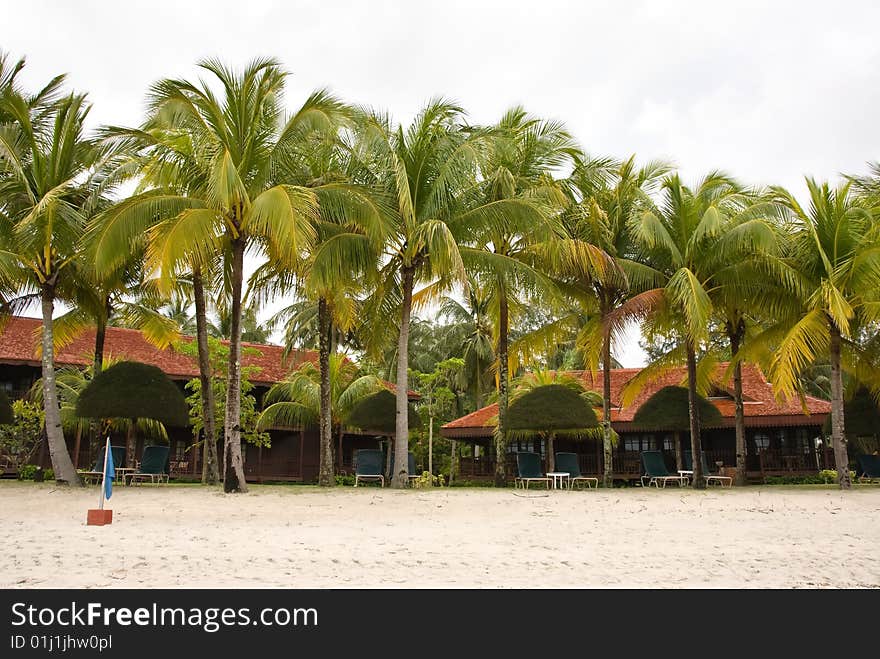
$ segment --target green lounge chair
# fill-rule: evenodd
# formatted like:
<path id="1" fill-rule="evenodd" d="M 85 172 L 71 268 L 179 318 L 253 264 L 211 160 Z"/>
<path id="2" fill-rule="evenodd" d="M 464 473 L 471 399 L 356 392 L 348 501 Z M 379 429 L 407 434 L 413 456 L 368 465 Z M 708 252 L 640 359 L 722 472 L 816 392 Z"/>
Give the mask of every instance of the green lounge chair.
<path id="1" fill-rule="evenodd" d="M 667 483 L 673 482 L 681 487 L 685 485 L 687 479 L 679 475 L 673 475 L 669 473 L 666 467 L 663 455 L 660 451 L 653 450 L 651 451 L 642 451 L 641 457 L 644 473 L 641 477 L 642 487 L 646 486 L 665 487 Z"/>
<path id="2" fill-rule="evenodd" d="M 416 472 L 415 457 L 413 452 L 408 452 L 408 483 L 412 484 L 414 480 L 419 478 L 421 476 Z"/>
<path id="3" fill-rule="evenodd" d="M 81 470 L 78 472 L 84 481 L 97 483 L 101 481 L 103 477 L 104 459 L 105 448 L 103 445 L 99 450 L 95 463 L 91 471 Z M 125 464 L 126 451 L 125 447 L 115 446 L 111 446 L 111 453 L 115 468 L 123 467 Z"/>
<path id="4" fill-rule="evenodd" d="M 706 460 L 705 453 L 701 453 L 701 460 L 703 475 L 706 480 L 707 485 L 711 485 L 714 481 L 722 487 L 726 486 L 732 487 L 733 478 L 728 476 L 716 475 L 711 473 Z M 683 460 L 684 470 L 693 471 L 692 451 L 683 451 Z"/>
<path id="5" fill-rule="evenodd" d="M 557 472 L 569 472 L 569 478 L 568 480 L 570 489 L 574 488 L 579 482 L 585 484 L 588 489 L 598 487 L 598 478 L 585 476 L 581 475 L 577 457 L 577 453 L 559 452 L 555 454 L 555 464 Z"/>
<path id="6" fill-rule="evenodd" d="M 385 483 L 384 468 L 385 464 L 384 451 L 377 449 L 360 449 L 355 452 L 355 488 L 362 481 L 379 481 L 383 488 Z"/>
<path id="7" fill-rule="evenodd" d="M 516 454 L 518 475 L 515 480 L 515 487 L 522 487 L 527 490 L 531 482 L 544 482 L 549 490 L 551 479 L 544 474 L 542 468 L 540 455 L 533 452 L 518 452 Z"/>
<path id="8" fill-rule="evenodd" d="M 167 446 L 145 446 L 140 465 L 137 471 L 127 475 L 130 485 L 137 482 L 149 480 L 153 484 L 168 482 L 169 478 L 166 468 L 168 459 L 169 449 Z"/>
<path id="9" fill-rule="evenodd" d="M 880 455 L 858 455 L 857 460 L 859 467 L 859 482 L 872 482 L 875 480 L 880 480 Z"/>

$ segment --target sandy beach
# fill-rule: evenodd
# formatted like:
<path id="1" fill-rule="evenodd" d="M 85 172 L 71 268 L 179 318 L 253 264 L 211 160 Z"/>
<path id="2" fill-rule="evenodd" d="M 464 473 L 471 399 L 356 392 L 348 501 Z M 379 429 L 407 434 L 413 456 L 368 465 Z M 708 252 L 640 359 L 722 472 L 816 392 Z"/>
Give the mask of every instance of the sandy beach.
<path id="1" fill-rule="evenodd" d="M 86 509 L 96 505 L 97 489 L 65 491 L 51 485 L 0 481 L 0 519 L 3 531 L 3 550 L 0 554 L 0 587 L 219 587 L 880 587 L 880 486 L 863 486 L 845 495 L 832 488 L 774 487 L 696 491 L 630 489 L 573 493 L 456 488 L 404 491 L 346 487 L 327 491 L 298 486 L 254 486 L 249 494 L 231 496 L 197 486 L 116 487 L 112 500 L 114 524 L 104 527 L 85 526 Z"/>

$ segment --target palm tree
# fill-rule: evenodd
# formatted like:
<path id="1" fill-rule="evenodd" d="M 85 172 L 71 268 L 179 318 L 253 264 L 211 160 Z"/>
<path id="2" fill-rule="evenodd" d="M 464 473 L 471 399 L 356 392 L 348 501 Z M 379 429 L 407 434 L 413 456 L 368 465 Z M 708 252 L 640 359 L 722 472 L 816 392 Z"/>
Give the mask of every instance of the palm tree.
<path id="1" fill-rule="evenodd" d="M 464 270 L 458 245 L 448 223 L 455 219 L 478 218 L 486 209 L 462 210 L 462 193 L 472 188 L 476 173 L 478 138 L 463 129 L 463 110 L 453 103 L 440 99 L 429 102 L 405 131 L 403 127 L 393 128 L 387 116 L 372 115 L 364 119 L 364 134 L 369 140 L 369 164 L 377 185 L 396 201 L 394 233 L 387 243 L 387 263 L 382 269 L 376 289 L 367 302 L 365 314 L 373 323 L 371 342 L 375 349 L 389 333 L 387 318 L 397 315 L 400 319 L 397 341 L 396 424 L 392 486 L 402 487 L 406 485 L 408 466 L 408 398 L 409 332 L 415 281 L 462 279 Z"/>
<path id="2" fill-rule="evenodd" d="M 805 208 L 788 192 L 780 188 L 775 189 L 778 198 L 792 212 L 793 220 L 788 237 L 787 261 L 799 275 L 796 283 L 798 308 L 796 313 L 782 319 L 783 334 L 771 362 L 770 377 L 779 392 L 791 396 L 799 390 L 798 376 L 817 360 L 827 356 L 830 360 L 830 380 L 832 415 L 831 433 L 840 489 L 851 488 L 844 415 L 844 393 L 842 369 L 855 367 L 860 346 L 855 338 L 860 328 L 880 322 L 880 226 L 865 199 L 854 194 L 851 181 L 835 187 L 807 178 L 811 205 Z"/>
<path id="3" fill-rule="evenodd" d="M 169 279 L 193 264 L 212 264 L 219 253 L 229 278 L 230 346 L 225 429 L 225 492 L 246 492 L 240 442 L 242 295 L 245 251 L 258 249 L 272 260 L 295 266 L 314 237 L 313 219 L 316 215 L 317 197 L 310 189 L 284 183 L 285 163 L 296 156 L 303 135 L 327 121 L 327 114 L 335 111 L 337 103 L 323 92 L 314 92 L 297 112 L 284 121 L 280 105 L 286 74 L 274 59 L 256 59 L 238 74 L 213 59 L 199 63 L 223 89 L 218 98 L 207 83 L 165 79 L 152 86 L 149 102 L 149 118 L 143 130 L 110 131 L 117 135 L 137 139 L 150 146 L 143 175 L 155 187 L 128 200 L 108 222 L 98 268 L 112 266 L 114 249 L 126 250 L 142 232 L 149 230 L 147 262 Z M 162 220 L 153 226 L 157 214 Z"/>
<path id="4" fill-rule="evenodd" d="M 553 293 L 552 281 L 522 259 L 529 246 L 562 232 L 557 219 L 565 198 L 562 189 L 552 176 L 554 170 L 567 164 L 577 153 L 574 141 L 561 123 L 542 120 L 529 115 L 520 107 L 513 107 L 491 130 L 485 155 L 480 164 L 483 179 L 472 202 L 483 207 L 503 203 L 511 211 L 487 216 L 484 223 L 469 222 L 454 225 L 462 245 L 461 252 L 464 262 L 488 292 L 492 300 L 497 346 L 499 415 L 496 433 L 496 486 L 505 485 L 506 416 L 509 399 L 509 343 L 511 308 L 521 296 Z"/>
<path id="5" fill-rule="evenodd" d="M 285 322 L 288 350 L 302 328 L 318 344 L 321 400 L 319 430 L 321 456 L 319 474 L 319 485 L 330 486 L 335 484 L 333 460 L 331 354 L 335 353 L 341 338 L 352 339 L 358 320 L 360 300 L 368 279 L 377 272 L 379 259 L 391 228 L 391 211 L 363 177 L 360 136 L 351 129 L 353 112 L 339 103 L 332 121 L 313 131 L 305 139 L 308 145 L 303 157 L 288 166 L 285 175 L 287 182 L 301 185 L 313 191 L 319 201 L 319 212 L 314 221 L 315 239 L 305 257 L 294 267 L 284 263 L 269 262 L 256 273 L 249 289 L 265 297 L 294 292 L 299 301 L 277 313 L 272 322 Z"/>
<path id="6" fill-rule="evenodd" d="M 357 365 L 341 353 L 335 353 L 328 358 L 327 371 L 330 387 L 330 405 L 325 407 L 324 394 L 322 387 L 323 373 L 310 362 L 304 363 L 284 381 L 276 384 L 267 392 L 264 401 L 265 408 L 258 419 L 258 429 L 275 427 L 299 427 L 320 425 L 322 414 L 325 409 L 329 411 L 331 419 L 331 433 L 341 439 L 345 422 L 349 414 L 360 401 L 387 388 L 383 381 L 372 375 L 359 375 Z M 334 475 L 333 445 L 330 441 L 329 451 L 320 450 L 320 474 L 329 470 L 331 480 Z"/>
<path id="7" fill-rule="evenodd" d="M 464 331 L 464 339 L 461 346 L 462 356 L 464 362 L 460 371 L 466 381 L 471 383 L 474 395 L 475 409 L 481 409 L 483 405 L 484 386 L 483 377 L 495 358 L 493 335 L 493 326 L 490 316 L 491 299 L 487 291 L 479 285 L 473 277 L 469 277 L 463 302 L 453 297 L 445 296 L 440 300 L 439 315 L 448 319 L 455 325 L 462 327 Z"/>
<path id="8" fill-rule="evenodd" d="M 650 292 L 658 282 L 653 271 L 636 260 L 638 249 L 628 225 L 640 214 L 655 208 L 651 197 L 670 170 L 670 164 L 660 161 L 652 161 L 641 167 L 636 167 L 635 156 L 619 163 L 607 158 L 579 158 L 567 182 L 572 203 L 563 215 L 565 238 L 551 243 L 542 249 L 543 261 L 575 305 L 570 312 L 559 317 L 555 331 L 564 332 L 570 327 L 577 333 L 575 342 L 592 369 L 601 362 L 603 374 L 603 446 L 604 460 L 603 485 L 608 488 L 612 485 L 613 467 L 611 412 L 611 370 L 614 366 L 612 343 L 631 321 L 641 318 L 651 305 L 656 293 Z M 604 266 L 602 260 L 611 258 Z"/>
<path id="9" fill-rule="evenodd" d="M 61 423 L 54 364 L 53 310 L 56 300 L 65 296 L 65 288 L 71 288 L 70 276 L 85 222 L 95 204 L 101 160 L 106 154 L 84 135 L 84 124 L 90 108 L 84 95 L 71 94 L 51 103 L 37 102 L 8 84 L 0 97 L 0 115 L 10 119 L 0 132 L 0 232 L 5 246 L 0 255 L 0 290 L 23 292 L 40 298 L 42 313 L 42 381 L 47 441 L 54 472 L 58 480 L 71 484 L 81 484 L 66 447 Z M 37 97 L 53 96 L 45 90 Z M 58 79 L 49 85 L 57 90 Z"/>
<path id="10" fill-rule="evenodd" d="M 663 183 L 663 200 L 656 212 L 646 211 L 630 223 L 634 238 L 644 251 L 644 256 L 662 280 L 662 286 L 645 293 L 646 309 L 653 330 L 680 337 L 678 350 L 668 356 L 661 368 L 680 358 L 682 349 L 686 360 L 689 398 L 691 446 L 694 468 L 694 487 L 705 488 L 702 467 L 698 390 L 697 351 L 708 338 L 710 324 L 713 317 L 713 289 L 731 282 L 725 278 L 729 264 L 740 258 L 746 250 L 744 245 L 754 246 L 737 231 L 731 230 L 733 219 L 742 215 L 749 203 L 749 198 L 740 185 L 723 173 L 711 172 L 693 189 L 685 186 L 677 175 L 668 176 Z M 648 368 L 642 379 L 652 372 Z"/>

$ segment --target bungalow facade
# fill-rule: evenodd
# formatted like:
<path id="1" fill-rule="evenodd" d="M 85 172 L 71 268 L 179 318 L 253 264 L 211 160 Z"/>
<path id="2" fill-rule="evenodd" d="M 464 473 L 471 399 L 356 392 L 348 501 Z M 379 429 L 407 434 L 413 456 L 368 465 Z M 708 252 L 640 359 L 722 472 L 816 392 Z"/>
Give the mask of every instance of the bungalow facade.
<path id="1" fill-rule="evenodd" d="M 245 443 L 242 447 L 246 479 L 253 482 L 282 481 L 313 482 L 317 480 L 319 464 L 319 438 L 317 428 L 274 428 L 270 431 L 271 447 L 264 448 Z M 32 318 L 12 317 L 0 329 L 0 386 L 12 399 L 24 397 L 42 374 L 38 351 L 41 320 Z M 109 327 L 106 333 L 104 355 L 110 358 L 136 361 L 158 366 L 183 389 L 186 383 L 199 375 L 196 360 L 172 348 L 160 349 L 148 342 L 139 330 Z M 305 362 L 317 363 L 318 355 L 313 351 L 294 351 L 285 357 L 282 346 L 243 343 L 243 348 L 254 349 L 257 353 L 243 356 L 243 365 L 258 367 L 258 372 L 251 378 L 258 404 L 269 388 Z M 195 441 L 191 428 L 169 428 L 169 467 L 172 477 L 200 479 L 202 467 L 202 451 L 194 448 Z M 360 448 L 378 448 L 385 439 L 379 434 L 348 429 L 336 438 L 337 472 L 351 473 L 354 451 Z M 93 363 L 95 330 L 87 329 L 68 345 L 56 352 L 56 368 L 67 367 L 85 368 Z M 84 437 L 65 436 L 75 467 L 90 468 L 97 450 Z M 35 461 L 45 467 L 50 466 L 45 441 Z M 140 456 L 143 449 L 143 438 L 139 438 L 135 455 Z M 112 443 L 124 444 L 124 437 L 112 437 Z M 410 392 L 410 398 L 417 398 L 417 394 Z"/>
<path id="2" fill-rule="evenodd" d="M 743 387 L 746 436 L 746 466 L 749 480 L 762 480 L 769 476 L 803 475 L 834 467 L 833 454 L 821 431 L 830 410 L 830 402 L 812 397 L 779 401 L 760 369 L 753 365 L 744 365 L 743 370 Z M 611 373 L 612 426 L 618 436 L 612 459 L 614 479 L 628 481 L 638 479 L 641 473 L 640 452 L 647 450 L 662 450 L 668 469 L 674 474 L 676 466 L 676 440 L 682 441 L 682 450 L 690 450 L 689 432 L 675 432 L 668 428 L 638 426 L 633 421 L 634 414 L 645 401 L 664 386 L 686 383 L 686 370 L 681 368 L 673 370 L 646 385 L 630 405 L 621 405 L 621 393 L 628 382 L 639 373 L 639 369 L 614 369 Z M 440 435 L 474 446 L 470 456 L 460 458 L 460 479 L 492 478 L 495 468 L 495 454 L 492 437 L 497 422 L 498 406 L 494 404 L 443 425 Z M 707 398 L 722 413 L 720 422 L 701 430 L 701 444 L 711 470 L 729 473 L 736 465 L 735 436 L 735 409 L 731 383 L 723 383 L 723 376 L 728 364 L 720 364 L 717 369 L 715 388 Z M 581 471 L 584 475 L 599 476 L 604 472 L 602 440 L 589 438 L 580 440 L 557 438 L 554 445 L 557 452 L 573 452 L 577 454 Z M 545 440 L 537 438 L 510 441 L 507 448 L 508 474 L 515 473 L 515 452 L 533 451 L 541 454 L 546 462 Z M 575 370 L 571 375 L 581 380 L 587 390 L 602 392 L 602 374 Z M 596 409 L 597 416 L 602 419 L 602 410 Z"/>

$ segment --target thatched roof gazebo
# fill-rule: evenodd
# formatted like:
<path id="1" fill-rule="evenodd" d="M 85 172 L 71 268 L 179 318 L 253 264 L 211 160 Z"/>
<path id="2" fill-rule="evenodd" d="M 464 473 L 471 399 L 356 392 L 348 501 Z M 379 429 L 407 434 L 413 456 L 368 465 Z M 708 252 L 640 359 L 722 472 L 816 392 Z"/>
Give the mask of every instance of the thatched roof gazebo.
<path id="1" fill-rule="evenodd" d="M 599 427 L 599 422 L 593 407 L 576 389 L 559 384 L 549 384 L 535 387 L 517 396 L 512 400 L 508 409 L 506 424 L 509 437 L 529 437 L 539 434 L 547 439 L 547 471 L 553 471 L 555 467 L 554 440 L 556 435 L 583 436 L 590 430 Z"/>
<path id="2" fill-rule="evenodd" d="M 130 419 L 126 440 L 126 460 L 128 467 L 134 464 L 135 441 L 134 430 L 137 419 L 152 419 L 167 426 L 184 427 L 189 424 L 189 410 L 185 397 L 178 387 L 158 367 L 138 362 L 124 361 L 115 364 L 98 374 L 81 392 L 77 401 L 76 414 L 81 417 L 105 419 L 110 418 Z"/>
<path id="3" fill-rule="evenodd" d="M 378 435 L 391 436 L 395 435 L 396 429 L 396 399 L 394 394 L 386 388 L 376 393 L 365 397 L 353 407 L 345 421 L 345 425 L 370 432 L 374 432 Z M 421 426 L 421 420 L 419 415 L 412 404 L 409 404 L 408 418 L 410 430 Z"/>
<path id="4" fill-rule="evenodd" d="M 685 431 L 689 430 L 690 422 L 688 388 L 680 386 L 666 386 L 658 391 L 644 402 L 634 414 L 633 423 L 646 428 L 662 430 Z M 697 404 L 700 418 L 701 426 L 711 426 L 721 422 L 721 414 L 717 407 L 703 397 L 697 394 Z"/>
<path id="5" fill-rule="evenodd" d="M 0 390 L 0 425 L 12 424 L 14 421 L 14 413 L 9 399 L 4 390 Z"/>
<path id="6" fill-rule="evenodd" d="M 666 386 L 659 390 L 644 402 L 634 414 L 633 423 L 637 426 L 647 429 L 672 431 L 674 435 L 677 468 L 682 469 L 682 458 L 680 437 L 682 432 L 690 430 L 689 393 L 687 387 L 677 386 Z M 697 405 L 701 427 L 718 425 L 723 417 L 717 407 L 700 395 L 697 395 Z"/>

